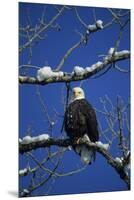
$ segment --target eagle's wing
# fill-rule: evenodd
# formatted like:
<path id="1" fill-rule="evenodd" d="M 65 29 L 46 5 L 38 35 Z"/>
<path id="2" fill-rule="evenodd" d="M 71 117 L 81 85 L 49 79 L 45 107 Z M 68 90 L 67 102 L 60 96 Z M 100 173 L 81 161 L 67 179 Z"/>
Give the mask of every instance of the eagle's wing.
<path id="1" fill-rule="evenodd" d="M 65 114 L 65 131 L 66 131 L 68 136 L 72 138 L 72 139 L 75 138 L 83 137 L 85 133 L 86 134 L 87 134 L 92 142 L 94 142 L 98 140 L 99 138 L 96 115 L 95 111 L 91 105 L 90 105 L 86 99 L 81 99 L 83 100 L 77 100 L 70 104 Z"/>
<path id="2" fill-rule="evenodd" d="M 89 137 L 92 142 L 98 141 L 99 140 L 98 125 L 95 111 L 94 109 L 88 101 L 84 99 L 81 103 L 82 103 L 81 106 L 81 112 L 83 116 L 84 116 L 86 121 L 87 133 L 86 133 Z M 82 109 L 83 108 L 85 109 Z"/>

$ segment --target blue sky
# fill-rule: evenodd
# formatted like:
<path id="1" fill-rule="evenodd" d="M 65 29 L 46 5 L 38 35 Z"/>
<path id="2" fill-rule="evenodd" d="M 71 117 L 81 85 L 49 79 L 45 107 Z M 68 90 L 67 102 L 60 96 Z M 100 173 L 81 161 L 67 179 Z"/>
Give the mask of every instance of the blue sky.
<path id="1" fill-rule="evenodd" d="M 49 195 L 60 194 L 67 194 L 91 192 L 97 192 L 127 190 L 125 183 L 121 180 L 116 172 L 109 166 L 104 158 L 98 154 L 95 162 L 83 171 L 74 175 L 56 179 L 50 192 Z M 42 67 L 49 64 L 54 70 L 66 52 L 73 44 L 80 40 L 80 36 L 74 31 L 76 30 L 83 33 L 85 30 L 78 20 L 73 10 L 67 10 L 58 18 L 57 22 L 61 28 L 60 32 L 52 28 L 45 32 L 46 38 L 33 47 L 31 65 Z M 114 24 L 108 28 L 97 32 L 92 35 L 87 45 L 83 44 L 71 54 L 63 65 L 62 70 L 67 72 L 71 72 L 74 66 L 77 65 L 84 67 L 90 66 L 103 58 L 98 56 L 107 54 L 110 47 L 114 47 L 119 32 L 119 28 L 117 24 Z M 100 103 L 99 98 L 108 95 L 111 100 L 115 103 L 116 101 L 116 96 L 120 94 L 126 103 L 130 95 L 130 73 L 122 73 L 114 69 L 112 69 L 100 77 L 95 79 L 91 78 L 83 82 L 83 88 L 86 94 L 86 98 L 90 101 L 92 105 L 101 110 L 102 106 Z M 48 126 L 46 122 L 46 116 L 43 111 L 37 94 L 37 87 L 34 85 L 20 85 L 19 100 L 19 113 L 20 117 L 19 130 L 19 137 L 23 137 L 27 134 L 27 130 L 30 126 L 31 135 L 37 135 L 45 132 L 49 133 Z M 62 96 L 66 95 L 65 84 L 60 83 L 58 84 L 51 84 L 44 86 L 39 86 L 41 96 L 47 108 L 48 113 L 53 120 L 54 116 L 53 107 L 63 116 L 64 112 L 62 101 Z M 29 13 L 31 24 L 34 28 L 38 22 L 45 7 L 46 9 L 45 15 L 47 23 L 58 11 L 51 5 L 24 3 L 19 3 L 19 22 L 21 26 L 27 26 L 27 13 Z M 62 162 L 61 169 L 67 172 L 77 168 L 80 163 L 80 158 L 72 150 L 65 153 Z M 78 11 L 83 20 L 88 24 L 94 23 L 92 8 L 86 7 L 77 7 Z M 129 23 L 124 31 L 118 50 L 130 49 L 130 30 Z M 101 19 L 105 24 L 110 21 L 111 15 L 107 9 L 103 8 L 95 8 L 97 19 Z M 23 65 L 28 64 L 29 49 L 25 49 L 20 56 L 19 61 L 19 65 Z M 60 132 L 62 124 L 62 119 L 59 118 L 52 132 L 53 137 L 60 137 L 61 133 Z M 119 66 L 125 69 L 129 69 L 129 60 L 118 62 Z M 20 180 L 20 185 L 25 188 L 31 177 L 25 177 Z M 20 156 L 20 168 L 26 167 L 27 161 L 24 156 Z M 44 187 L 41 187 L 39 190 L 34 192 L 33 195 L 44 195 Z M 36 76 L 37 69 L 30 69 L 26 71 L 27 74 Z M 37 158 L 41 160 L 44 156 L 43 151 L 37 151 L 36 154 Z M 105 125 L 102 117 L 98 114 L 97 116 L 101 123 Z M 80 85 L 80 81 L 79 82 L 71 83 L 71 87 Z M 20 45 L 26 41 L 20 37 Z M 24 73 L 24 69 L 20 70 L 20 74 Z M 111 151 L 116 155 L 117 152 L 112 149 Z M 47 188 L 49 188 L 50 183 L 48 181 Z M 122 20 L 126 20 L 125 16 Z"/>

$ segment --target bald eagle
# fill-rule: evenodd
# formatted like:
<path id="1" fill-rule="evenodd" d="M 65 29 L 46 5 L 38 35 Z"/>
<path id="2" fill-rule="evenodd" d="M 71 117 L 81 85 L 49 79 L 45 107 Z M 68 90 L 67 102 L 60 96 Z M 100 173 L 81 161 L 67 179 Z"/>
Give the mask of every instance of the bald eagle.
<path id="1" fill-rule="evenodd" d="M 66 110 L 64 120 L 65 120 L 64 125 L 67 135 L 71 140 L 76 142 L 77 145 L 73 146 L 74 151 L 81 156 L 81 159 L 83 163 L 87 164 L 91 164 L 91 160 L 95 160 L 95 150 L 94 152 L 91 148 L 90 150 L 86 145 L 79 145 L 80 138 L 81 140 L 95 142 L 99 140 L 99 135 L 98 131 L 97 120 L 96 116 L 95 111 L 89 102 L 85 99 L 85 95 L 83 89 L 79 87 L 75 87 L 72 91 L 71 100 Z"/>

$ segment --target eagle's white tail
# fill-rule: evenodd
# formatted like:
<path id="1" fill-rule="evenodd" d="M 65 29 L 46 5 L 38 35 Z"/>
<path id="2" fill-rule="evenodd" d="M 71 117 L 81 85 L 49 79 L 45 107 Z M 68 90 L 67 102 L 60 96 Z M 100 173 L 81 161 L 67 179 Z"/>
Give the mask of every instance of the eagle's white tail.
<path id="1" fill-rule="evenodd" d="M 81 156 L 81 160 L 84 164 L 88 164 L 92 162 L 91 161 L 94 155 L 94 152 L 88 148 L 84 145 L 79 145 L 81 146 L 78 145 L 75 149 L 76 152 Z"/>
<path id="2" fill-rule="evenodd" d="M 81 160 L 84 164 L 88 164 L 91 163 L 91 160 L 93 156 L 93 151 L 92 150 L 88 150 L 90 149 L 85 146 L 83 146 L 81 150 Z"/>
<path id="3" fill-rule="evenodd" d="M 77 145 L 75 149 L 76 153 L 78 153 L 81 157 L 81 161 L 85 164 L 90 164 L 92 159 L 94 156 L 94 151 L 90 149 L 85 145 Z M 83 140 L 88 141 L 90 141 L 89 137 L 85 134 L 83 137 Z"/>

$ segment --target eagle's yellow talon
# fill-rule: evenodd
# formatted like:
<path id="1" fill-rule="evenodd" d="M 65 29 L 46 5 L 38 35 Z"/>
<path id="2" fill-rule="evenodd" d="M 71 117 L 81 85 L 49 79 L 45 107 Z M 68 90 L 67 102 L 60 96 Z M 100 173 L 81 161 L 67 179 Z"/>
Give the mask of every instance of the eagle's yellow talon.
<path id="1" fill-rule="evenodd" d="M 79 137 L 76 141 L 76 144 L 79 144 L 80 143 L 80 139 Z"/>

